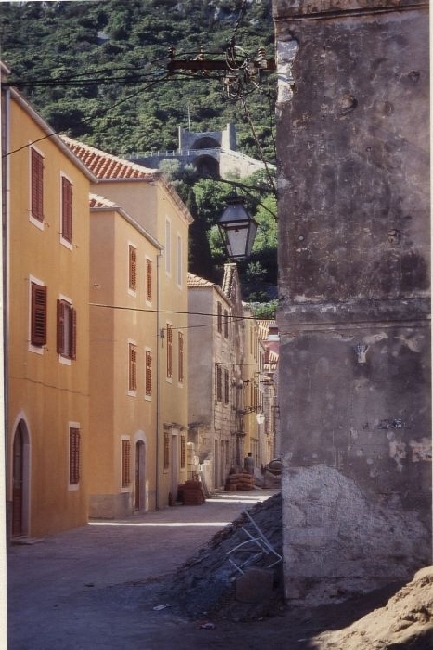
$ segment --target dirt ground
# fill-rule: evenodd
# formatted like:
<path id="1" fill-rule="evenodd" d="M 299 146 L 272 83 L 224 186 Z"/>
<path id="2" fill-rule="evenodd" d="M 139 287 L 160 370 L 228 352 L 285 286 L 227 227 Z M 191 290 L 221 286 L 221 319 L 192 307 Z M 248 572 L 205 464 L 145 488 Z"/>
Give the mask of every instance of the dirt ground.
<path id="1" fill-rule="evenodd" d="M 281 584 L 276 580 L 272 594 L 265 606 L 237 602 L 233 580 L 227 588 L 227 549 L 236 547 L 249 524 L 244 511 L 253 512 L 255 522 L 278 554 L 281 524 L 276 515 L 281 505 L 277 493 L 241 497 L 225 496 L 207 501 L 204 506 L 180 507 L 113 522 L 94 522 L 82 528 L 10 548 L 8 562 L 8 650 L 223 650 L 293 650 L 377 650 L 390 649 L 433 650 L 433 569 L 420 572 L 409 586 L 392 585 L 387 589 L 355 598 L 338 605 L 294 609 L 283 602 Z"/>

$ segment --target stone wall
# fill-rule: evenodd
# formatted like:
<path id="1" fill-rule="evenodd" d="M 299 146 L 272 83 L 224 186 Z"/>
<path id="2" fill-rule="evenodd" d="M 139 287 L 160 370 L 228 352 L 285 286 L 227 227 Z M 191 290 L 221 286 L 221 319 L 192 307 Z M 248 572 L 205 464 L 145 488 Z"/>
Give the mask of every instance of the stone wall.
<path id="1" fill-rule="evenodd" d="M 300 2 L 296 0 L 274 0 L 279 88 L 277 110 L 277 161 L 279 189 L 279 285 L 281 304 L 278 321 L 281 336 L 279 389 L 281 406 L 283 473 L 283 516 L 286 590 L 288 598 L 332 599 L 336 595 L 410 576 L 415 569 L 431 561 L 431 427 L 430 312 L 429 81 L 428 4 L 370 0 Z"/>

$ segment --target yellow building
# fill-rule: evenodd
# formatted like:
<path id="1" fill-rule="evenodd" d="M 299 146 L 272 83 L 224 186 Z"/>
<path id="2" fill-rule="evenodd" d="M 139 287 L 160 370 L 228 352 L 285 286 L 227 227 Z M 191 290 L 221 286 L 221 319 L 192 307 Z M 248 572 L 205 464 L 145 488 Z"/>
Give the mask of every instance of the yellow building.
<path id="1" fill-rule="evenodd" d="M 4 206 L 5 263 L 7 283 L 6 364 L 7 392 L 7 467 L 6 478 L 10 533 L 14 536 L 38 536 L 85 524 L 87 520 L 89 413 L 89 290 L 89 218 L 88 195 L 92 175 L 15 89 L 3 89 L 2 96 Z"/>
<path id="2" fill-rule="evenodd" d="M 154 386 L 152 393 L 152 420 L 150 426 L 146 417 L 135 432 L 130 429 L 123 434 L 131 440 L 129 461 L 131 467 L 139 467 L 137 430 L 146 434 L 146 475 L 152 480 L 151 458 L 155 457 L 154 485 L 149 484 L 147 492 L 150 508 L 163 507 L 176 499 L 178 486 L 187 478 L 186 453 L 188 415 L 187 395 L 188 391 L 186 370 L 188 333 L 187 274 L 188 233 L 191 216 L 179 197 L 165 182 L 159 172 L 132 163 L 65 137 L 62 139 L 98 179 L 92 190 L 120 207 L 162 247 L 161 255 L 152 255 L 154 291 L 150 307 L 146 304 L 139 306 L 144 291 L 139 278 L 136 292 L 118 304 L 112 305 L 113 310 L 123 307 L 128 299 L 137 320 L 137 327 L 142 327 L 148 342 L 137 343 L 137 353 L 135 370 L 137 377 L 137 396 L 129 401 L 129 409 L 135 409 L 140 400 L 147 400 L 138 385 L 146 373 L 145 356 L 138 347 L 148 347 L 152 353 L 152 379 Z M 122 354 L 116 363 L 117 372 L 126 372 L 131 361 Z M 127 341 L 129 335 L 127 327 L 116 331 L 117 339 Z M 134 493 L 135 485 L 123 486 L 126 492 Z M 148 312 L 154 313 L 154 321 L 149 328 L 150 316 Z M 125 278 L 116 276 L 114 281 L 122 283 Z M 121 300 L 121 288 L 115 295 Z M 135 499 L 129 496 L 129 503 L 135 503 Z M 108 431 L 106 435 L 113 435 L 113 431 Z M 93 421 L 92 428 L 99 425 Z"/>
<path id="3" fill-rule="evenodd" d="M 90 226 L 91 249 L 90 272 L 90 429 L 89 454 L 92 470 L 89 480 L 89 517 L 118 517 L 155 507 L 156 461 L 153 428 L 156 416 L 156 373 L 155 362 L 158 337 L 156 307 L 156 267 L 161 248 L 155 239 L 120 207 L 108 199 L 92 194 L 90 198 L 91 213 Z"/>

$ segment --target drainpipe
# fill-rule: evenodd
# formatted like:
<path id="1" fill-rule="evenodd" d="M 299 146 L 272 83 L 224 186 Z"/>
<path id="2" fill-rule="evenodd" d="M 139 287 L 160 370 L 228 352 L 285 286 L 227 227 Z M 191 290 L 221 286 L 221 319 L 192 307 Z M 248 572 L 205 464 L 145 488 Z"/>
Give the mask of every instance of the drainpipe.
<path id="1" fill-rule="evenodd" d="M 156 501 L 155 506 L 156 510 L 160 510 L 160 485 L 159 464 L 160 442 L 160 262 L 162 258 L 162 253 L 157 254 L 157 285 L 156 324 L 156 386 L 157 390 L 156 401 L 156 478 Z"/>

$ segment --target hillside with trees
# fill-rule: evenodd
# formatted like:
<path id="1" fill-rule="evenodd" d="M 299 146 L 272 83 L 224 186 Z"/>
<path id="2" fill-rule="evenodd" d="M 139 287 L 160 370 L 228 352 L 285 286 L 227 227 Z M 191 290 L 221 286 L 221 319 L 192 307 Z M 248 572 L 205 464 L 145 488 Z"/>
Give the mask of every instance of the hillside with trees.
<path id="1" fill-rule="evenodd" d="M 177 149 L 177 127 L 189 128 L 194 132 L 223 130 L 229 122 L 236 124 L 238 149 L 249 156 L 271 163 L 275 162 L 273 130 L 276 83 L 275 75 L 266 73 L 243 84 L 236 96 L 229 96 L 223 73 L 169 73 L 168 66 L 171 56 L 182 59 L 192 59 L 198 56 L 222 59 L 229 49 L 246 62 L 256 59 L 260 47 L 267 57 L 274 57 L 274 39 L 270 0 L 88 0 L 71 2 L 2 2 L 0 21 L 1 57 L 11 70 L 10 82 L 17 86 L 55 130 L 117 155 L 128 156 L 153 150 L 160 151 Z M 195 178 L 193 170 L 182 176 L 170 169 L 166 175 L 173 181 L 195 218 L 190 255 L 191 270 L 208 269 L 207 276 L 216 280 L 223 256 L 214 226 L 228 195 L 234 189 L 228 184 Z M 254 256 L 240 268 L 245 295 L 250 300 L 268 301 L 276 281 L 275 195 L 267 177 L 242 180 L 253 188 L 245 194 L 248 207 L 260 224 Z M 199 243 L 204 236 L 209 247 L 207 252 Z M 210 259 L 200 261 L 199 256 L 210 255 Z"/>

